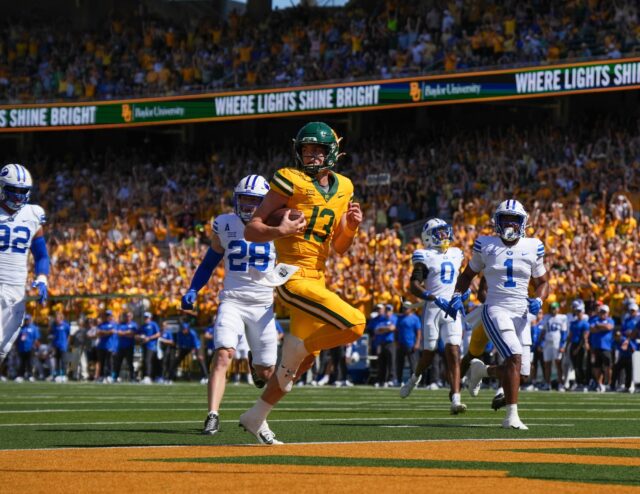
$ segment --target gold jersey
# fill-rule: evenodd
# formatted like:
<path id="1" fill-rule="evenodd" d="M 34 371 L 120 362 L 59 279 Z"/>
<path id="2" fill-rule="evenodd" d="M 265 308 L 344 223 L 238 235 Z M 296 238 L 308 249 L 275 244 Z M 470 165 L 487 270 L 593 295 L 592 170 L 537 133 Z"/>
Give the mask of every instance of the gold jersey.
<path id="1" fill-rule="evenodd" d="M 270 183 L 271 189 L 287 198 L 286 207 L 303 211 L 307 222 L 307 226 L 304 232 L 275 240 L 278 261 L 310 269 L 315 269 L 323 272 L 330 250 L 330 246 L 336 227 L 347 210 L 353 195 L 353 183 L 346 177 L 334 172 L 330 173 L 330 186 L 326 192 L 317 181 L 300 170 L 293 168 L 282 168 L 276 172 Z"/>

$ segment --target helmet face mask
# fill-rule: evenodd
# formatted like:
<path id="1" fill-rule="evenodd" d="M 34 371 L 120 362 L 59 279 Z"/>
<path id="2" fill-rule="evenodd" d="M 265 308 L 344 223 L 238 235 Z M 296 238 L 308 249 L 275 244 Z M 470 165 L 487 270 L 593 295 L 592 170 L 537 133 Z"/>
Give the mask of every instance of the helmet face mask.
<path id="1" fill-rule="evenodd" d="M 333 168 L 341 155 L 339 152 L 339 145 L 341 138 L 339 138 L 333 129 L 323 122 L 311 122 L 301 128 L 293 141 L 294 154 L 296 166 L 301 169 L 308 175 L 315 178 L 320 171 Z M 324 147 L 324 159 L 319 163 L 315 163 L 320 156 L 317 150 L 309 152 L 309 148 L 306 149 L 303 157 L 303 145 L 315 145 Z M 305 163 L 305 156 L 308 162 L 310 157 L 314 161 L 310 163 Z"/>
<path id="2" fill-rule="evenodd" d="M 524 217 L 518 215 L 499 213 L 496 218 L 496 224 L 500 231 L 500 234 L 502 238 L 508 241 L 516 240 L 522 236 L 520 233 L 524 222 Z"/>
<path id="3" fill-rule="evenodd" d="M 423 243 L 429 248 L 436 248 L 443 252 L 446 252 L 450 246 L 453 240 L 453 231 L 451 225 L 440 219 L 436 218 L 427 221 L 423 227 L 422 236 Z"/>
<path id="4" fill-rule="evenodd" d="M 236 213 L 244 222 L 248 222 L 251 218 L 262 201 L 262 197 L 250 195 L 241 194 L 236 197 Z"/>
<path id="5" fill-rule="evenodd" d="M 10 164 L 4 166 L 0 172 L 0 203 L 6 208 L 13 211 L 18 211 L 29 202 L 32 186 L 32 179 L 30 174 L 26 168 L 18 164 Z"/>
<path id="6" fill-rule="evenodd" d="M 245 223 L 249 221 L 262 201 L 269 189 L 267 181 L 261 175 L 249 175 L 241 179 L 234 191 L 234 197 L 233 202 L 235 214 Z"/>
<path id="7" fill-rule="evenodd" d="M 508 200 L 502 202 L 497 208 L 493 218 L 495 231 L 504 241 L 511 242 L 517 241 L 520 238 L 525 237 L 527 224 L 528 215 L 521 203 L 515 200 Z"/>

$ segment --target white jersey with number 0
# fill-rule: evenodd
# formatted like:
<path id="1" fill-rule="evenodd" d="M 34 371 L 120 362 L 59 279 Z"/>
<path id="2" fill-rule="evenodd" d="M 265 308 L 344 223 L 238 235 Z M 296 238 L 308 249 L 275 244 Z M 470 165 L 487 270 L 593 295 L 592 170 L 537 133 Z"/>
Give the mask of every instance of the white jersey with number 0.
<path id="1" fill-rule="evenodd" d="M 12 215 L 8 214 L 4 209 L 0 207 L 0 283 L 25 287 L 28 273 L 28 253 L 35 234 L 46 221 L 44 209 L 37 205 L 28 204 Z"/>
<path id="2" fill-rule="evenodd" d="M 463 259 L 463 253 L 458 247 L 451 247 L 445 253 L 437 249 L 419 249 L 415 251 L 412 256 L 412 265 L 419 263 L 424 264 L 428 270 L 428 274 L 424 284 L 426 289 L 432 293 L 435 297 L 442 297 L 448 300 L 452 297 Z"/>
<path id="3" fill-rule="evenodd" d="M 481 236 L 476 239 L 473 248 L 473 255 L 469 265 L 474 272 L 483 272 L 487 282 L 488 290 L 485 305 L 505 308 L 517 315 L 525 315 L 528 308 L 527 296 L 530 279 L 543 276 L 546 272 L 544 264 L 544 246 L 541 241 L 535 238 L 521 238 L 514 246 L 508 246 L 503 243 L 502 239 L 496 236 Z"/>
<path id="4" fill-rule="evenodd" d="M 249 242 L 244 239 L 244 230 L 245 226 L 241 219 L 235 214 L 224 214 L 217 217 L 213 222 L 213 231 L 217 234 L 224 249 L 224 260 L 225 266 L 224 287 L 219 296 L 220 300 L 232 298 L 246 301 L 255 304 L 271 304 L 273 300 L 273 288 L 260 285 L 252 281 L 249 271 L 249 266 L 263 272 L 273 270 L 275 265 L 276 254 L 273 242 Z"/>

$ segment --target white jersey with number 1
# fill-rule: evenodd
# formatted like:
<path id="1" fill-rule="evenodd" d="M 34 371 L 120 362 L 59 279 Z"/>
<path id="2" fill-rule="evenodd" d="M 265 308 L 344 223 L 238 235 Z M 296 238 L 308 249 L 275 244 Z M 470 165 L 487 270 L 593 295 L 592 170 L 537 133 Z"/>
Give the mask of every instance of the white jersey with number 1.
<path id="1" fill-rule="evenodd" d="M 476 239 L 473 248 L 473 255 L 469 265 L 473 271 L 478 272 L 484 271 L 484 277 L 486 278 L 488 290 L 485 305 L 499 307 L 510 311 L 514 314 L 523 316 L 527 313 L 528 307 L 527 299 L 530 279 L 543 276 L 546 272 L 544 264 L 544 246 L 541 241 L 535 238 L 521 238 L 514 246 L 507 246 L 498 236 L 481 236 Z"/>

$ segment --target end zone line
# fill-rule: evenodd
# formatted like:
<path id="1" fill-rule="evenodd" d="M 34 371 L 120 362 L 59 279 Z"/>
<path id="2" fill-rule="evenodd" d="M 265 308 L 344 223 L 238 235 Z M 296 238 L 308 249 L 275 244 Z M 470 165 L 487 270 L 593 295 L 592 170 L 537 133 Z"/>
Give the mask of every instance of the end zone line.
<path id="1" fill-rule="evenodd" d="M 592 442 L 603 440 L 640 440 L 640 436 L 602 436 L 597 437 L 577 437 L 555 438 L 542 437 L 538 438 L 482 438 L 446 439 L 404 440 L 372 441 L 373 440 L 355 441 L 298 442 L 288 442 L 282 446 L 293 445 L 297 446 L 314 445 L 330 445 L 363 444 L 415 443 L 420 444 L 425 443 L 458 442 L 552 442 L 569 442 L 573 441 Z M 204 445 L 170 445 L 148 446 L 143 445 L 135 446 L 74 447 L 44 448 L 0 449 L 0 453 L 7 452 L 53 451 L 68 450 L 82 450 L 119 449 L 144 449 L 157 448 L 155 449 L 213 447 L 218 448 L 239 447 L 272 449 L 278 451 L 282 450 L 280 446 L 272 448 L 268 446 L 254 443 L 249 444 L 245 443 L 221 445 L 214 444 Z"/>

